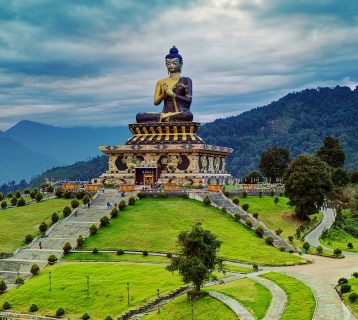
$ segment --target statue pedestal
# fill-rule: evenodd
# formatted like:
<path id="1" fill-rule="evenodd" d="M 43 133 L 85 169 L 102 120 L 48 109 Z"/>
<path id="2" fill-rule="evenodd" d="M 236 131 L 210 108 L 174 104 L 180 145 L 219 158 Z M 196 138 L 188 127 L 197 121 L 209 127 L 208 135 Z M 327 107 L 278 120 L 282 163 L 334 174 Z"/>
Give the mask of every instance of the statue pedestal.
<path id="1" fill-rule="evenodd" d="M 232 149 L 219 146 L 208 145 L 196 134 L 201 124 L 192 122 L 173 123 L 154 123 L 130 124 L 129 128 L 134 135 L 123 145 L 102 146 L 98 149 L 109 157 L 109 169 L 100 176 L 102 183 L 125 185 L 152 185 L 156 184 L 200 187 L 208 185 L 223 185 L 233 178 L 225 171 L 225 158 L 232 153 Z"/>

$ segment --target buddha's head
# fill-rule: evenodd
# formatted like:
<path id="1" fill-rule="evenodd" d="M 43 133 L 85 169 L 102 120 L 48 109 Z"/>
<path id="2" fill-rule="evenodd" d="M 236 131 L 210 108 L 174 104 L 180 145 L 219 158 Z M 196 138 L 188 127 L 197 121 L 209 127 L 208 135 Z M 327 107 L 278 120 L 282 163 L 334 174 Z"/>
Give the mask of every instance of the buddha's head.
<path id="1" fill-rule="evenodd" d="M 174 46 L 170 49 L 169 54 L 166 55 L 165 60 L 166 66 L 168 70 L 169 73 L 172 73 L 181 72 L 183 61 L 182 57 L 179 53 L 178 49 Z"/>

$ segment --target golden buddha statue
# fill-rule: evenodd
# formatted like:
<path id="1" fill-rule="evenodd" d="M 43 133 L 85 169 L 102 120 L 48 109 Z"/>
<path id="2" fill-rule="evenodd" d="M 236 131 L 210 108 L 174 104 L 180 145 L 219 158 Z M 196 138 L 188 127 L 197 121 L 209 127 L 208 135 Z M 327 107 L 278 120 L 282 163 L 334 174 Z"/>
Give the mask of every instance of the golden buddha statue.
<path id="1" fill-rule="evenodd" d="M 164 100 L 163 112 L 156 112 L 138 113 L 136 117 L 137 123 L 156 122 L 189 122 L 193 120 L 193 114 L 189 111 L 192 99 L 192 82 L 190 78 L 181 76 L 181 71 L 183 64 L 183 60 L 177 48 L 174 45 L 170 50 L 169 54 L 165 56 L 166 65 L 169 75 L 167 78 L 162 79 L 157 82 L 154 95 L 154 105 L 158 105 Z"/>

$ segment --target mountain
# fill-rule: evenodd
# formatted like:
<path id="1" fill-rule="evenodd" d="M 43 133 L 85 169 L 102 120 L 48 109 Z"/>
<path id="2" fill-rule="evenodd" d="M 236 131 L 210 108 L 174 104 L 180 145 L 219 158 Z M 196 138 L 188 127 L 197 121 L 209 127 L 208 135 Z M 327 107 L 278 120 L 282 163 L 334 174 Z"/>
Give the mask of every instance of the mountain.
<path id="1" fill-rule="evenodd" d="M 15 140 L 37 152 L 44 153 L 50 157 L 55 159 L 59 162 L 66 164 L 71 164 L 77 161 L 88 159 L 100 154 L 98 150 L 98 146 L 106 144 L 118 144 L 122 143 L 129 137 L 130 133 L 127 127 L 106 127 L 100 128 L 78 127 L 63 128 L 30 121 L 24 120 L 7 130 L 4 135 Z"/>
<path id="2" fill-rule="evenodd" d="M 229 171 L 235 176 L 241 176 L 258 167 L 261 152 L 273 144 L 286 147 L 290 150 L 292 158 L 301 153 L 309 153 L 314 154 L 326 136 L 331 135 L 339 139 L 344 148 L 346 155 L 346 166 L 348 170 L 358 169 L 358 86 L 354 91 L 347 87 L 338 87 L 332 88 L 307 89 L 300 92 L 291 93 L 280 99 L 265 106 L 253 109 L 237 116 L 224 119 L 219 119 L 202 127 L 199 135 L 209 144 L 228 146 L 234 149 L 234 153 L 228 160 Z"/>
<path id="3" fill-rule="evenodd" d="M 29 179 L 35 175 L 40 173 L 54 166 L 57 166 L 63 164 L 61 162 L 46 155 L 32 150 L 18 142 L 8 137 L 2 132 L 0 134 L 0 183 L 14 180 L 18 181 L 22 179 Z"/>

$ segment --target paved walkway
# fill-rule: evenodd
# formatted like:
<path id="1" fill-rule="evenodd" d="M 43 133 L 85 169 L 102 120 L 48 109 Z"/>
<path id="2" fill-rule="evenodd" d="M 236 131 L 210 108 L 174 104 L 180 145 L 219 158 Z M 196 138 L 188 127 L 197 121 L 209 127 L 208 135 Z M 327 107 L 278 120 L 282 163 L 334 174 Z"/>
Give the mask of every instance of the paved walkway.
<path id="1" fill-rule="evenodd" d="M 257 282 L 258 282 L 270 290 L 272 297 L 271 303 L 269 307 L 263 320 L 280 320 L 287 304 L 287 298 L 286 294 L 283 289 L 270 280 L 263 278 L 257 276 L 265 272 L 261 272 L 259 273 L 255 273 L 247 274 L 248 278 L 250 278 Z"/>
<path id="2" fill-rule="evenodd" d="M 228 306 L 238 317 L 241 320 L 255 320 L 255 317 L 242 305 L 236 300 L 233 299 L 221 293 L 214 291 L 209 291 L 209 295 L 214 298 L 222 302 Z"/>
<path id="3" fill-rule="evenodd" d="M 322 233 L 325 229 L 329 230 L 335 220 L 336 214 L 333 208 L 323 208 L 325 209 L 321 210 L 323 214 L 323 218 L 320 224 L 314 229 L 309 233 L 306 235 L 305 240 L 311 244 L 311 246 L 316 247 L 321 246 L 325 249 L 330 251 L 334 251 L 330 248 L 327 248 L 322 246 L 319 240 L 320 237 Z"/>

